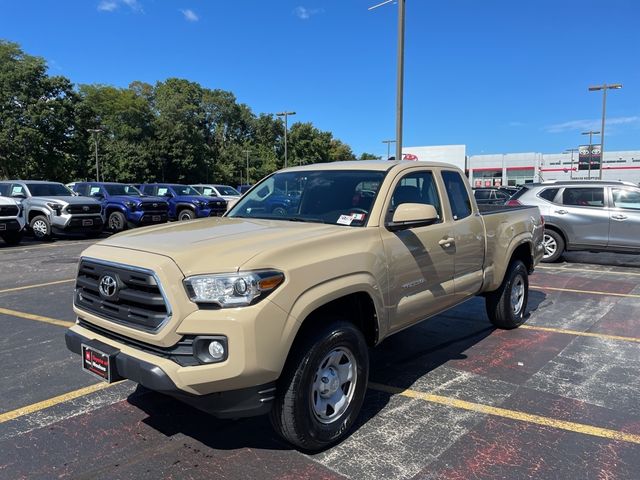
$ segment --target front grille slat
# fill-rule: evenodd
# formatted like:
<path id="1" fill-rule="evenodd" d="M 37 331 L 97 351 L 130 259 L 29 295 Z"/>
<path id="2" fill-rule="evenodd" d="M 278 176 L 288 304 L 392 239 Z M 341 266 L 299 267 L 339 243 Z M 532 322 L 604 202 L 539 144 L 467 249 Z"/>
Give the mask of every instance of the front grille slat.
<path id="1" fill-rule="evenodd" d="M 17 216 L 19 212 L 19 207 L 14 205 L 10 205 L 6 206 L 0 206 L 0 217 L 10 217 Z"/>
<path id="2" fill-rule="evenodd" d="M 141 211 L 149 212 L 166 213 L 168 210 L 168 203 L 150 202 L 143 202 L 140 207 Z"/>
<path id="3" fill-rule="evenodd" d="M 108 320 L 131 327 L 147 331 L 158 331 L 170 316 L 170 309 L 155 276 L 151 271 L 118 265 L 104 264 L 89 260 L 84 258 L 80 263 L 76 286 L 75 305 Z M 101 291 L 100 286 L 101 280 L 105 275 L 114 279 L 117 286 L 111 296 L 107 296 Z"/>
<path id="4" fill-rule="evenodd" d="M 68 205 L 65 210 L 70 214 L 95 214 L 101 212 L 101 205 L 97 204 L 91 204 L 87 205 Z"/>

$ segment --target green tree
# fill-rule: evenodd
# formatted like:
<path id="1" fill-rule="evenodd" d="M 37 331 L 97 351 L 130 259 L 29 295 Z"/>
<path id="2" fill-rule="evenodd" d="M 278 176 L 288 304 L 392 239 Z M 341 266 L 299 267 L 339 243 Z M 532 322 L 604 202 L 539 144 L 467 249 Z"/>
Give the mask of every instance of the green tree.
<path id="1" fill-rule="evenodd" d="M 361 160 L 378 160 L 382 159 L 382 157 L 367 152 L 363 152 L 358 159 Z"/>

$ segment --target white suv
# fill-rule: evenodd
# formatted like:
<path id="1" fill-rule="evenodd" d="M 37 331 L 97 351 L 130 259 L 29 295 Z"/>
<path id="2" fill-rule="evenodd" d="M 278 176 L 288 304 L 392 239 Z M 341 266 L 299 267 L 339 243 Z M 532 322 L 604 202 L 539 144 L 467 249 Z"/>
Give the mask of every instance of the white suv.
<path id="1" fill-rule="evenodd" d="M 0 237 L 9 245 L 16 245 L 21 241 L 25 224 L 24 216 L 22 214 L 22 207 L 15 201 L 13 199 L 0 196 Z"/>

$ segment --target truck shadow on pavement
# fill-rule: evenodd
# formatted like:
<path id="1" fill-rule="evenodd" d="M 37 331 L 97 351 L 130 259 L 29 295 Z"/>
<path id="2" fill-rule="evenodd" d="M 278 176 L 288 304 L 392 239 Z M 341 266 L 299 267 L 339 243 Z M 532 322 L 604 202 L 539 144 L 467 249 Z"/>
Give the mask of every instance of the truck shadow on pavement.
<path id="1" fill-rule="evenodd" d="M 386 340 L 378 347 L 370 352 L 370 381 L 403 389 L 413 388 L 416 382 L 448 362 L 467 358 L 466 351 L 489 336 L 496 330 L 487 319 L 483 299 L 475 298 L 441 315 L 434 317 L 395 335 Z M 272 429 L 267 416 L 230 420 L 217 419 L 168 396 L 150 391 L 141 386 L 128 397 L 128 402 L 148 415 L 142 422 L 167 437 L 182 435 L 189 437 L 212 449 L 231 450 L 246 448 L 276 450 L 292 450 L 291 446 L 279 438 Z M 385 392 L 368 390 L 360 416 L 353 429 L 352 435 L 380 413 L 391 400 L 392 395 Z M 543 292 L 530 291 L 528 312 L 533 314 L 547 297 Z"/>

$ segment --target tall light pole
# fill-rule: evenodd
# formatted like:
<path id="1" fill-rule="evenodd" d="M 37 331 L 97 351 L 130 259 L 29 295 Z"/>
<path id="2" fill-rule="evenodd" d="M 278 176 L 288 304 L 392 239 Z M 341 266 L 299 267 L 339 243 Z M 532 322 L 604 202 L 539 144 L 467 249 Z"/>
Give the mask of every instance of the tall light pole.
<path id="1" fill-rule="evenodd" d="M 250 184 L 249 177 L 249 156 L 250 150 L 246 149 L 243 151 L 246 155 L 246 184 L 248 185 Z"/>
<path id="2" fill-rule="evenodd" d="M 369 10 L 372 10 L 392 2 L 397 1 L 398 5 L 398 28 L 397 51 L 397 65 L 396 106 L 396 160 L 402 160 L 403 124 L 403 90 L 404 68 L 404 49 L 405 15 L 405 0 L 386 0 L 369 8 Z"/>
<path id="3" fill-rule="evenodd" d="M 598 131 L 594 131 L 590 130 L 590 131 L 580 133 L 583 135 L 589 135 L 589 160 L 588 177 L 589 181 L 591 178 L 591 174 L 592 154 L 592 145 L 593 147 L 592 139 L 593 135 L 597 135 L 602 133 Z M 602 156 L 601 158 L 601 163 L 602 161 Z"/>
<path id="4" fill-rule="evenodd" d="M 99 170 L 98 149 L 98 136 L 103 130 L 99 128 L 95 128 L 93 129 L 89 129 L 87 130 L 88 132 L 93 134 L 95 147 L 95 151 L 96 173 L 96 181 L 98 182 L 100 181 L 99 176 Z"/>
<path id="5" fill-rule="evenodd" d="M 623 85 L 621 84 L 611 84 L 609 85 L 605 83 L 601 85 L 591 86 L 587 89 L 590 91 L 597 91 L 602 90 L 603 92 L 602 120 L 601 127 L 601 150 L 601 166 L 599 174 L 599 179 L 602 179 L 602 162 L 604 162 L 604 137 L 605 127 L 606 105 L 606 98 L 608 89 L 621 89 Z"/>
<path id="6" fill-rule="evenodd" d="M 579 149 L 571 148 L 573 149 L 567 149 L 562 153 L 570 153 L 571 155 L 571 171 L 570 176 L 571 180 L 573 178 L 574 158 L 574 153 L 579 151 Z"/>
<path id="7" fill-rule="evenodd" d="M 291 115 L 295 115 L 296 113 L 297 112 L 293 112 L 284 111 L 275 114 L 279 117 L 284 117 L 284 122 L 285 126 L 284 133 L 284 168 L 287 168 L 288 164 L 287 153 L 287 143 L 288 121 L 288 116 Z"/>
<path id="8" fill-rule="evenodd" d="M 383 140 L 382 143 L 386 143 L 387 145 L 387 160 L 389 160 L 390 156 L 390 144 L 392 143 L 396 143 L 396 140 Z M 396 159 L 397 161 L 397 158 Z"/>

